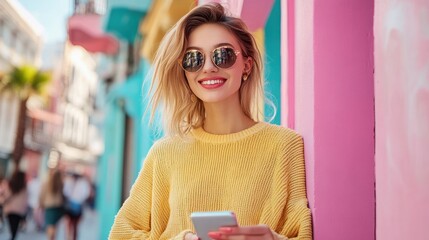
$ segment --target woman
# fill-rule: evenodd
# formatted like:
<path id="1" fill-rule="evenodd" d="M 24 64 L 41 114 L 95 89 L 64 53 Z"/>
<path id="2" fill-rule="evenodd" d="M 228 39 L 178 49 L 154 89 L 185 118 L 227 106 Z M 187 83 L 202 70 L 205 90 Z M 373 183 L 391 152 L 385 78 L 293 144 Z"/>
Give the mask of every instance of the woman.
<path id="1" fill-rule="evenodd" d="M 62 176 L 60 171 L 56 169 L 50 169 L 48 176 L 45 182 L 43 183 L 39 197 L 39 202 L 40 206 L 44 211 L 46 230 L 46 234 L 49 240 L 54 240 L 56 235 L 57 224 L 64 214 L 63 205 L 64 205 L 63 188 L 63 183 Z"/>
<path id="2" fill-rule="evenodd" d="M 155 143 L 145 160 L 144 166 L 127 199 L 117 215 L 109 239 L 198 239 L 189 216 L 192 212 L 211 211 L 234 211 L 241 227 L 222 228 L 209 234 L 212 239 L 312 239 L 310 211 L 307 206 L 302 138 L 291 130 L 259 121 L 258 117 L 262 112 L 260 100 L 263 96 L 262 65 L 261 58 L 254 39 L 240 19 L 227 15 L 220 4 L 208 4 L 196 8 L 181 19 L 164 38 L 154 62 L 154 73 L 152 81 L 152 116 L 157 109 L 162 111 L 166 138 Z"/>
<path id="3" fill-rule="evenodd" d="M 4 205 L 4 214 L 6 215 L 9 225 L 11 236 L 11 240 L 13 240 L 16 238 L 20 224 L 24 221 L 27 210 L 28 194 L 26 186 L 26 177 L 24 172 L 20 171 L 15 171 L 12 175 L 9 181 L 8 186 L 5 193 L 6 199 Z"/>

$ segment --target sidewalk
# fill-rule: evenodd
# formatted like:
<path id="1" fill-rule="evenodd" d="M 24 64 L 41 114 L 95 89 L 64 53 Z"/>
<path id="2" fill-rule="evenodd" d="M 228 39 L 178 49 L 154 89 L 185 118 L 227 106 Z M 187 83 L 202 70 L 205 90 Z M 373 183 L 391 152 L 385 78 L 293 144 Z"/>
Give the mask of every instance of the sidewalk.
<path id="1" fill-rule="evenodd" d="M 78 232 L 78 240 L 98 240 L 99 229 L 98 220 L 98 216 L 96 212 L 89 209 L 85 209 L 84 213 L 79 225 Z M 46 236 L 45 236 L 44 232 L 39 232 L 35 231 L 33 223 L 28 223 L 29 225 L 26 230 L 19 232 L 16 240 L 46 240 Z M 63 218 L 59 223 L 58 230 L 56 238 L 58 240 L 62 240 L 66 239 L 65 228 L 65 219 Z M 10 238 L 8 226 L 4 226 L 4 227 L 0 233 L 0 240 L 9 240 Z"/>

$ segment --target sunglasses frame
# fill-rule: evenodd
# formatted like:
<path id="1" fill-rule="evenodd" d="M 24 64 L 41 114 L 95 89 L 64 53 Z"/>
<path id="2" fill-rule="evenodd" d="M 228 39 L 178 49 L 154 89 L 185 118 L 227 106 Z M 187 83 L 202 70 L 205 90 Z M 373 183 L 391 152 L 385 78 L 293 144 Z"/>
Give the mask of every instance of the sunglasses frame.
<path id="1" fill-rule="evenodd" d="M 219 69 L 228 69 L 234 66 L 236 62 L 238 54 L 242 53 L 241 52 L 236 50 L 232 47 L 228 45 L 224 45 L 226 46 L 220 46 L 213 49 L 210 53 L 210 59 L 215 67 Z M 189 50 L 188 50 L 183 54 L 181 59 L 178 60 L 178 62 L 180 66 L 183 70 L 187 72 L 194 73 L 200 71 L 203 67 L 205 63 L 206 58 L 206 54 L 202 51 L 197 49 L 191 49 Z M 229 67 L 224 68 L 217 65 L 214 61 L 213 57 L 215 50 L 222 48 L 232 49 L 236 57 L 233 64 Z M 201 66 L 195 71 L 189 71 L 184 68 L 182 62 L 183 64 L 183 60 L 184 56 L 189 52 L 198 52 L 202 54 L 203 58 Z"/>

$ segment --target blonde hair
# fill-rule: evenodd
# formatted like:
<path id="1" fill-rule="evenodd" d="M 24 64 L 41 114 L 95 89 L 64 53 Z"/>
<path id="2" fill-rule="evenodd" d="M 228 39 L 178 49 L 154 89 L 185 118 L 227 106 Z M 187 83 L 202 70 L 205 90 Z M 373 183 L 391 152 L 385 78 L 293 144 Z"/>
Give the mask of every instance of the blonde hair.
<path id="1" fill-rule="evenodd" d="M 186 79 L 184 70 L 179 65 L 178 61 L 183 55 L 187 46 L 189 37 L 192 31 L 203 24 L 212 23 L 225 27 L 229 31 L 236 37 L 240 45 L 242 54 L 244 58 L 249 57 L 253 60 L 253 64 L 247 80 L 242 82 L 240 89 L 240 101 L 242 109 L 245 115 L 254 120 L 259 121 L 259 116 L 263 116 L 263 107 L 260 103 L 264 99 L 263 82 L 262 75 L 263 69 L 261 55 L 254 39 L 244 22 L 239 18 L 230 16 L 225 10 L 223 6 L 217 3 L 210 3 L 195 8 L 180 19 L 164 37 L 154 59 L 152 80 L 150 89 L 151 121 L 152 123 L 157 110 L 162 114 L 162 120 L 164 133 L 168 136 L 172 136 L 176 135 L 183 136 L 193 128 L 197 128 L 202 126 L 205 118 L 205 111 L 203 102 L 195 97 L 191 97 L 193 94 Z"/>

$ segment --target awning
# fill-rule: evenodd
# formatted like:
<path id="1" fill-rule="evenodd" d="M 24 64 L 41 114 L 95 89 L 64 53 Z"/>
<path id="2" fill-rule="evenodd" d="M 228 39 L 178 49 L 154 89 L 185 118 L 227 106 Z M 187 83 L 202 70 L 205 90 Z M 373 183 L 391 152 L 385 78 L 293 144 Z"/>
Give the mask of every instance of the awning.
<path id="1" fill-rule="evenodd" d="M 79 15 L 75 15 L 71 16 L 68 20 L 68 34 L 70 42 L 74 45 L 82 46 L 86 50 L 93 53 L 99 52 L 107 54 L 116 54 L 118 50 L 119 46 L 119 42 L 112 36 L 107 34 L 102 31 L 101 20 L 101 16 L 96 14 L 83 14 Z"/>

